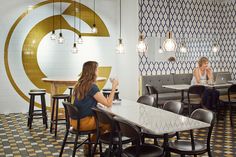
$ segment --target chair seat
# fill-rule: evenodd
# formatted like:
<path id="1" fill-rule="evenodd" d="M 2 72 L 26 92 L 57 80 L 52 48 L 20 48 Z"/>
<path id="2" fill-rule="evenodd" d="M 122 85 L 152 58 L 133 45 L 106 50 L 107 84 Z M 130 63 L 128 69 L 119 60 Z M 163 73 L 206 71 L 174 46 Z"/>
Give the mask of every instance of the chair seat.
<path id="1" fill-rule="evenodd" d="M 164 138 L 164 135 L 162 134 L 157 135 L 159 134 L 155 134 L 146 130 L 144 130 L 142 131 L 143 137 L 148 138 Z M 168 134 L 168 138 L 172 138 L 172 137 L 176 136 L 176 132 L 173 132 Z"/>
<path id="2" fill-rule="evenodd" d="M 111 132 L 107 132 L 107 133 L 100 135 L 100 139 L 99 139 L 102 143 L 109 144 L 110 142 L 110 136 Z M 113 144 L 119 144 L 119 138 L 118 133 L 115 133 L 115 135 L 113 135 Z M 133 141 L 129 138 L 124 136 L 122 136 L 122 143 L 124 144 L 132 142 Z"/>
<path id="3" fill-rule="evenodd" d="M 30 92 L 46 92 L 46 89 L 31 89 Z"/>
<path id="4" fill-rule="evenodd" d="M 224 103 L 229 103 L 228 97 L 225 97 L 221 96 L 223 97 L 220 96 L 219 100 Z M 233 103 L 236 103 L 236 98 L 234 98 L 230 100 L 232 104 Z"/>
<path id="5" fill-rule="evenodd" d="M 190 99 L 190 104 L 195 105 L 200 105 L 201 103 L 201 99 L 199 98 L 193 98 L 195 99 Z M 186 98 L 183 102 L 184 104 L 188 104 L 189 103 L 187 99 Z"/>
<path id="6" fill-rule="evenodd" d="M 184 153 L 182 154 L 186 154 L 190 155 L 196 153 L 201 153 L 207 151 L 207 148 L 205 144 L 198 141 L 196 141 L 194 142 L 195 148 L 196 149 L 192 149 L 191 141 L 189 140 L 177 140 L 174 142 L 170 142 L 169 144 L 169 148 L 171 152 L 177 152 L 175 153 L 182 152 Z"/>
<path id="7" fill-rule="evenodd" d="M 159 147 L 154 145 L 141 145 L 139 151 L 140 149 L 140 152 L 139 157 L 159 157 L 163 155 L 163 151 L 162 148 Z M 130 157 L 137 157 L 136 154 L 136 148 L 135 146 L 132 146 L 125 148 L 123 151 L 124 154 Z"/>
<path id="8" fill-rule="evenodd" d="M 92 130 L 80 131 L 79 130 L 80 135 L 84 135 L 85 134 L 86 135 L 90 133 L 96 133 L 96 129 Z M 73 134 L 77 134 L 78 132 L 76 128 L 75 130 L 75 128 L 71 126 L 69 130 L 69 132 Z"/>
<path id="9" fill-rule="evenodd" d="M 33 92 L 29 92 L 29 95 L 43 95 L 47 93 L 40 91 L 35 91 Z"/>

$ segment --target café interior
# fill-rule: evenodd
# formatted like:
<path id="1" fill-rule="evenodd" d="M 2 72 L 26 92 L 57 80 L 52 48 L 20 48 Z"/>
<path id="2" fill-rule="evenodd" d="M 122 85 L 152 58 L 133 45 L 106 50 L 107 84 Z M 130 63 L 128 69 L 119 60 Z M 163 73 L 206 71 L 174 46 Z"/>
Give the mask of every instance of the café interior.
<path id="1" fill-rule="evenodd" d="M 140 157 L 183 156 L 236 157 L 236 112 L 236 0 L 19 0 L 13 0 L 5 1 L 1 0 L 0 33 L 0 136 L 0 156 L 13 157 L 62 157 L 77 156 L 100 157 Z M 86 63 L 96 63 L 96 70 L 92 85 L 87 74 L 93 69 L 85 68 Z M 81 116 L 85 110 L 91 113 L 86 117 Z M 82 129 L 89 126 L 92 122 L 94 127 L 90 129 Z M 88 99 L 96 103 L 88 104 L 84 99 Z M 90 85 L 87 90 L 82 83 Z M 93 121 L 84 121 L 85 117 Z"/>

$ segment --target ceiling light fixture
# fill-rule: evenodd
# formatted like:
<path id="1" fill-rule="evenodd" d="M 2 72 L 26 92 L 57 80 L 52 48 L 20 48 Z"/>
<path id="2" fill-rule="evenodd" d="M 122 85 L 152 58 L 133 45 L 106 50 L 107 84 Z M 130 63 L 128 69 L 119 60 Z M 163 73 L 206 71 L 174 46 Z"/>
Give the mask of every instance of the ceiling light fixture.
<path id="1" fill-rule="evenodd" d="M 169 8 L 168 12 L 169 10 L 168 15 L 168 31 L 165 41 L 164 40 L 163 45 L 164 51 L 171 52 L 175 52 L 177 47 L 176 41 L 174 40 L 170 27 L 171 23 L 170 25 L 171 22 L 170 17 L 170 8 L 171 10 L 170 5 L 170 0 L 168 0 L 168 8 Z"/>
<path id="2" fill-rule="evenodd" d="M 61 0 L 60 1 L 60 31 L 58 41 L 59 44 L 63 44 L 64 42 L 64 38 L 62 32 L 62 4 Z"/>
<path id="3" fill-rule="evenodd" d="M 54 0 L 53 1 L 53 23 L 52 21 L 53 25 L 52 29 L 53 27 L 52 31 L 51 36 L 50 35 L 51 40 L 56 40 L 55 26 L 55 22 L 54 17 L 55 11 L 54 13 L 55 9 L 55 4 Z"/>
<path id="4" fill-rule="evenodd" d="M 78 52 L 78 48 L 76 42 L 76 32 L 75 34 L 76 29 L 75 31 L 76 25 L 76 2 L 74 1 L 73 5 L 74 3 L 74 31 L 73 35 L 74 39 L 74 44 L 73 45 L 72 52 L 73 54 L 77 54 Z"/>
<path id="5" fill-rule="evenodd" d="M 121 3 L 122 5 L 121 0 L 120 1 L 120 31 L 119 35 L 118 44 L 116 48 L 116 53 L 119 54 L 123 54 L 124 52 L 124 47 L 123 42 L 121 36 L 121 24 L 122 26 L 121 22 L 122 18 L 121 20 L 121 5 L 122 7 Z"/>
<path id="6" fill-rule="evenodd" d="M 91 29 L 92 33 L 97 33 L 98 31 L 96 25 L 96 14 L 95 10 L 96 8 L 96 4 L 95 0 L 94 1 L 94 11 L 93 22 L 94 22 L 92 27 L 92 31 Z"/>
<path id="7" fill-rule="evenodd" d="M 83 41 L 82 36 L 81 33 L 82 35 L 81 31 L 82 33 L 81 26 L 81 19 L 82 21 L 81 16 L 82 13 L 81 8 L 81 4 L 80 0 L 79 1 L 79 20 L 80 18 L 79 25 L 79 30 L 80 32 L 78 40 L 78 44 L 83 44 Z"/>
<path id="8" fill-rule="evenodd" d="M 216 24 L 215 20 L 216 16 L 216 4 L 215 0 L 213 1 L 214 5 L 214 8 L 215 16 L 213 16 L 213 25 L 212 23 L 213 29 L 213 38 L 214 42 L 213 40 L 212 51 L 213 53 L 217 53 L 220 49 L 220 45 L 219 47 L 217 39 L 216 35 L 217 37 L 216 32 Z"/>

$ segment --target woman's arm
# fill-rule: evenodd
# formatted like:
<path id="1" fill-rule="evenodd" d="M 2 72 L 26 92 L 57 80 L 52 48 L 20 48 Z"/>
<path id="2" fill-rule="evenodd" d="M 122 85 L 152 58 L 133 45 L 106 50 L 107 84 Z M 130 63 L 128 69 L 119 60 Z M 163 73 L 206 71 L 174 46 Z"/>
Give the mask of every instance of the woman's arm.
<path id="1" fill-rule="evenodd" d="M 94 96 L 94 97 L 98 103 L 100 103 L 108 107 L 112 106 L 112 101 L 113 101 L 116 89 L 119 83 L 117 80 L 113 80 L 112 83 L 112 89 L 110 95 L 109 94 L 108 98 L 104 97 L 104 96 L 101 92 L 97 92 Z"/>
<path id="2" fill-rule="evenodd" d="M 209 67 L 206 69 L 208 80 L 213 80 L 213 70 Z"/>
<path id="3" fill-rule="evenodd" d="M 199 70 L 196 70 L 199 68 L 195 68 L 193 74 L 195 78 L 196 82 L 196 84 L 199 84 L 200 83 L 200 79 Z"/>

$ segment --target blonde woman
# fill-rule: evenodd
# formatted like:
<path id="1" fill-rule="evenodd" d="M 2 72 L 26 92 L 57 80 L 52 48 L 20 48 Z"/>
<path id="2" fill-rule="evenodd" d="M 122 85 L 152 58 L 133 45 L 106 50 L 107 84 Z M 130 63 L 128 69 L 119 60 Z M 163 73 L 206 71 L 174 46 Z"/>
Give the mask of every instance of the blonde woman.
<path id="1" fill-rule="evenodd" d="M 198 67 L 195 68 L 193 72 L 193 77 L 191 83 L 192 85 L 201 84 L 206 84 L 208 80 L 212 81 L 213 79 L 213 72 L 211 68 L 210 68 L 208 64 L 209 64 L 209 62 L 208 58 L 204 57 L 201 57 L 198 62 Z"/>

